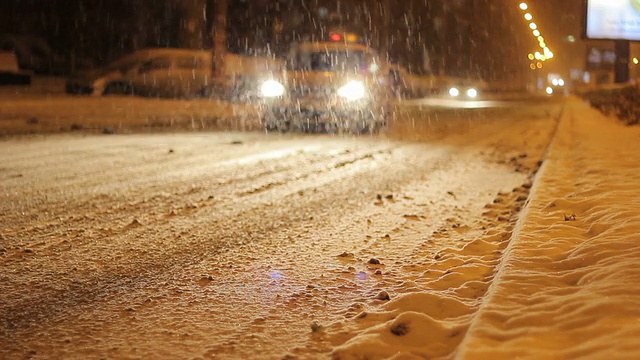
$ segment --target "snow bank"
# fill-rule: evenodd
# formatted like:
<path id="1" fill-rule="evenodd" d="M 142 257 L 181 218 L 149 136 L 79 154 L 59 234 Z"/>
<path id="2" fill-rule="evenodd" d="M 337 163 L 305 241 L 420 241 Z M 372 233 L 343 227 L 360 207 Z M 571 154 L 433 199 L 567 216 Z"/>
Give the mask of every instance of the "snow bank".
<path id="1" fill-rule="evenodd" d="M 614 84 L 614 86 L 600 87 L 580 94 L 595 108 L 608 115 L 610 114 L 615 116 L 629 125 L 635 125 L 640 123 L 640 107 L 638 106 L 640 98 L 640 89 L 637 85 L 629 84 Z"/>
<path id="2" fill-rule="evenodd" d="M 459 358 L 525 359 L 556 358 L 595 358 L 640 359 L 640 271 L 638 264 L 640 256 L 640 172 L 637 167 L 640 162 L 640 128 L 625 127 L 612 118 L 606 118 L 582 102 L 571 100 L 568 104 L 555 141 L 533 189 L 529 205 L 510 245 L 500 270 L 459 351 Z"/>
<path id="3" fill-rule="evenodd" d="M 58 95 L 51 95 L 45 98 L 36 96 L 0 96 L 0 135 L 7 135 L 37 133 L 53 133 L 77 130 L 107 132 L 124 132 L 146 130 L 160 131 L 164 129 L 175 131 L 180 130 L 220 129 L 227 130 L 254 130 L 262 128 L 257 115 L 257 108 L 251 105 L 237 104 L 208 99 L 178 100 L 117 96 L 100 98 Z"/>

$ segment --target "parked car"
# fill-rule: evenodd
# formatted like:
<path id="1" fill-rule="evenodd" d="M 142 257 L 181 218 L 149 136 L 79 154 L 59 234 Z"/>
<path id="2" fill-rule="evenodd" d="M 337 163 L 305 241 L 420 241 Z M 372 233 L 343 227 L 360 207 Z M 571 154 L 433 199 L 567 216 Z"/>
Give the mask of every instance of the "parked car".
<path id="1" fill-rule="evenodd" d="M 31 82 L 31 75 L 29 72 L 23 71 L 20 69 L 16 55 L 12 52 L 6 52 L 2 51 L 0 54 L 0 85 L 29 85 Z"/>
<path id="2" fill-rule="evenodd" d="M 119 59 L 103 68 L 80 72 L 70 77 L 65 85 L 68 93 L 100 96 L 114 94 L 130 94 L 159 97 L 193 97 L 200 93 L 209 83 L 211 79 L 211 51 L 165 48 L 140 50 Z"/>
<path id="3" fill-rule="evenodd" d="M 285 63 L 283 59 L 279 59 L 273 56 L 247 55 L 231 53 L 225 53 L 220 69 L 214 74 L 211 85 L 203 91 L 202 95 L 206 97 L 218 97 L 226 100 L 235 101 L 249 101 L 258 99 L 260 96 L 260 85 L 274 73 L 278 73 L 283 71 L 285 67 Z"/>
<path id="4" fill-rule="evenodd" d="M 0 51 L 4 51 L 13 52 L 17 58 L 20 69 L 31 71 L 37 74 L 56 75 L 64 73 L 67 69 L 63 56 L 55 52 L 47 42 L 40 37 L 7 34 L 9 35 L 0 35 Z"/>

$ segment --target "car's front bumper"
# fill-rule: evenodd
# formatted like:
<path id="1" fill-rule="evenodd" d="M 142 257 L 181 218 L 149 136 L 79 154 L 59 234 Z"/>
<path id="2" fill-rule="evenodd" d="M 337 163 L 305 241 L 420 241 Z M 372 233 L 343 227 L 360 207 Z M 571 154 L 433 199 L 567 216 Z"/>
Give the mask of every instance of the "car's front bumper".
<path id="1" fill-rule="evenodd" d="M 375 107 L 375 103 L 370 99 L 354 100 L 350 101 L 334 97 L 331 98 L 317 99 L 284 98 L 262 99 L 260 108 L 264 111 L 268 111 L 297 116 L 345 117 L 360 114 L 364 112 L 370 112 Z"/>
<path id="2" fill-rule="evenodd" d="M 354 132 L 371 131 L 371 129 L 379 129 L 386 126 L 386 121 L 388 109 L 377 104 L 370 99 L 354 101 L 349 101 L 338 99 L 317 100 L 313 99 L 296 100 L 280 99 L 262 99 L 260 108 L 262 114 L 261 118 L 265 128 L 273 130 L 277 129 L 283 131 L 295 130 L 310 131 L 316 130 L 326 132 Z"/>

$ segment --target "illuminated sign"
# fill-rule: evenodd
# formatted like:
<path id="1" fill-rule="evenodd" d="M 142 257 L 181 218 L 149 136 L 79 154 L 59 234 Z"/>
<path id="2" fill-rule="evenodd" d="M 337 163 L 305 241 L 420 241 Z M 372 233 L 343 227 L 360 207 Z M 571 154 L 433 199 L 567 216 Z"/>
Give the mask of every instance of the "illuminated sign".
<path id="1" fill-rule="evenodd" d="M 329 38 L 331 41 L 336 42 L 345 41 L 351 43 L 355 43 L 359 41 L 359 36 L 353 33 L 347 33 L 343 36 L 342 34 L 338 33 L 330 33 Z"/>
<path id="2" fill-rule="evenodd" d="M 616 58 L 615 51 L 613 50 L 596 47 L 589 47 L 587 53 L 587 70 L 602 70 L 613 71 L 615 66 Z"/>
<path id="3" fill-rule="evenodd" d="M 586 37 L 590 39 L 603 39 L 640 41 L 640 0 L 586 0 Z"/>

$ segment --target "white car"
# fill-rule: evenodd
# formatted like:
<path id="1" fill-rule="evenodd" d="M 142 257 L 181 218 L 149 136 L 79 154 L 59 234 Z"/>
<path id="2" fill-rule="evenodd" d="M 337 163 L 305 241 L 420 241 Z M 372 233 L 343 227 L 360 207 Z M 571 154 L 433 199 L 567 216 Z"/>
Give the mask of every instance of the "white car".
<path id="1" fill-rule="evenodd" d="M 160 97 L 193 97 L 197 95 L 209 84 L 211 79 L 212 57 L 211 51 L 205 50 L 201 51 L 197 50 L 163 48 L 141 50 L 115 61 L 104 68 L 81 72 L 69 78 L 66 84 L 66 92 L 74 94 L 84 94 L 97 96 L 115 94 L 131 94 Z"/>
<path id="2" fill-rule="evenodd" d="M 281 75 L 275 74 L 260 85 L 262 120 L 266 131 L 294 131 L 351 132 L 355 133 L 376 132 L 387 125 L 387 118 L 390 114 L 390 104 L 393 99 L 392 89 L 389 85 L 388 71 L 383 71 L 378 55 L 374 50 L 364 44 L 346 41 L 349 35 L 336 32 L 330 34 L 330 40 L 318 42 L 303 42 L 292 47 L 287 59 L 287 69 Z"/>
<path id="3" fill-rule="evenodd" d="M 482 92 L 487 88 L 487 84 L 485 82 L 478 80 L 473 80 L 453 78 L 447 78 L 446 96 L 447 95 L 453 98 L 458 98 L 471 100 L 479 98 Z"/>

